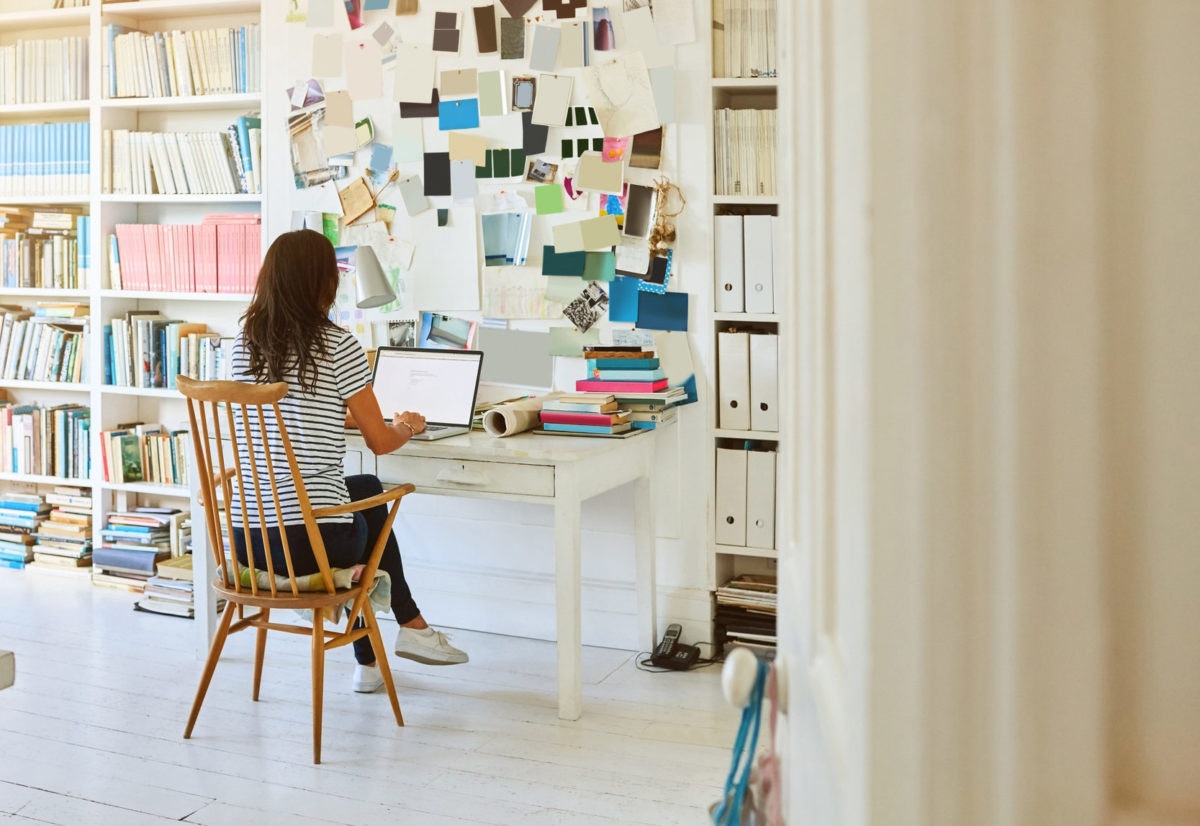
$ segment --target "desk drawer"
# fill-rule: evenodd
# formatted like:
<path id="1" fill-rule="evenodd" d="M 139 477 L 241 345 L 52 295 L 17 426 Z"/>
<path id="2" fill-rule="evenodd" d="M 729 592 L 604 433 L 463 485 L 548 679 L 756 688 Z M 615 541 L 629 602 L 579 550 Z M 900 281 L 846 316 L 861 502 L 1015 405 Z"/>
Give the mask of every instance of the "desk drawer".
<path id="1" fill-rule="evenodd" d="M 452 491 L 472 491 L 554 497 L 554 466 L 448 459 L 427 457 L 382 455 L 377 458 L 378 476 L 386 484 L 410 482 L 419 488 Z"/>

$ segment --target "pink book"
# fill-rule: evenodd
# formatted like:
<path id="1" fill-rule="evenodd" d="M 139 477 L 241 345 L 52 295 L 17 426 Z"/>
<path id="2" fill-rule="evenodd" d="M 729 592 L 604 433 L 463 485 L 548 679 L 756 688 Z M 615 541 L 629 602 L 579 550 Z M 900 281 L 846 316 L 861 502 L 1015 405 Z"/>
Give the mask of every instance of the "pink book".
<path id="1" fill-rule="evenodd" d="M 606 426 L 628 420 L 628 414 L 623 412 L 613 413 L 595 413 L 543 410 L 539 413 L 541 422 L 548 423 L 594 425 Z"/>
<path id="2" fill-rule="evenodd" d="M 594 380 L 576 380 L 576 391 L 585 392 L 653 392 L 667 388 L 669 380 L 665 378 L 651 382 L 643 381 L 616 381 Z"/>
<path id="3" fill-rule="evenodd" d="M 133 231 L 132 238 L 134 250 L 135 277 L 133 283 L 127 285 L 129 289 L 144 291 L 149 290 L 147 248 L 145 240 L 146 225 L 136 224 Z"/>
<path id="4" fill-rule="evenodd" d="M 194 254 L 196 262 L 196 291 L 204 293 L 217 293 L 217 256 L 216 225 L 206 223 L 194 227 L 193 234 Z"/>

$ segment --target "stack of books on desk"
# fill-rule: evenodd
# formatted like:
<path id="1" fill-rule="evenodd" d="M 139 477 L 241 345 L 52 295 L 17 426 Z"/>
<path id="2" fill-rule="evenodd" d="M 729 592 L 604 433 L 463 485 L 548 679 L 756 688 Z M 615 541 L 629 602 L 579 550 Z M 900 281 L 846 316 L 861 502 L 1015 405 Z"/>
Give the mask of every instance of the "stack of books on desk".
<path id="1" fill-rule="evenodd" d="M 776 619 L 777 615 L 777 581 L 773 576 L 744 574 L 734 578 L 716 589 L 715 634 L 718 651 L 729 645 L 741 645 L 750 647 L 762 653 L 773 654 L 777 643 Z"/>
<path id="2" fill-rule="evenodd" d="M 655 351 L 636 346 L 598 345 L 584 348 L 588 378 L 576 382 L 576 390 L 581 391 L 611 393 L 619 410 L 628 412 L 628 421 L 632 429 L 650 429 L 675 421 L 677 411 L 672 408 L 687 401 L 687 392 L 681 387 L 669 387 L 669 379 L 662 367 Z"/>
<path id="3" fill-rule="evenodd" d="M 539 414 L 542 428 L 546 431 L 591 434 L 615 434 L 630 430 L 629 413 L 620 409 L 613 395 L 601 393 L 581 393 L 572 395 L 564 395 L 545 400 Z"/>

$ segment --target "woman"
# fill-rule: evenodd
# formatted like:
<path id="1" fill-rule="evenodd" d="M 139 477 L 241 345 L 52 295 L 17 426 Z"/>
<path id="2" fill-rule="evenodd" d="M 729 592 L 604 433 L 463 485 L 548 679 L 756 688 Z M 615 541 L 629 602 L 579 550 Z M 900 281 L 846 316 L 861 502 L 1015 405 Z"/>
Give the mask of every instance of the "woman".
<path id="1" fill-rule="evenodd" d="M 302 229 L 278 236 L 266 253 L 252 301 L 242 319 L 242 329 L 233 347 L 232 368 L 234 380 L 257 383 L 286 381 L 290 392 L 278 403 L 313 508 L 361 500 L 383 491 L 377 476 L 342 476 L 346 426 L 356 423 L 366 444 L 376 455 L 394 451 L 426 427 L 423 415 L 409 411 L 392 414 L 390 424 L 385 420 L 370 382 L 371 374 L 364 350 L 354 337 L 328 320 L 340 280 L 334 248 L 322 234 Z M 391 606 L 399 626 L 395 654 L 427 664 L 466 663 L 468 655 L 450 644 L 445 634 L 427 626 L 406 582 L 396 537 L 389 534 L 379 565 L 391 578 Z M 318 521 L 331 567 L 346 568 L 363 562 L 381 532 L 388 508 L 382 506 Z M 297 575 L 318 571 L 284 455 L 272 456 L 279 484 L 283 520 Z M 372 693 L 384 683 L 367 638 L 354 642 L 356 667 L 353 690 Z M 275 567 L 284 565 L 278 528 L 267 530 Z M 262 534 L 252 529 L 251 542 L 257 564 L 264 565 Z M 234 537 L 240 559 L 246 560 L 245 540 L 239 530 Z"/>

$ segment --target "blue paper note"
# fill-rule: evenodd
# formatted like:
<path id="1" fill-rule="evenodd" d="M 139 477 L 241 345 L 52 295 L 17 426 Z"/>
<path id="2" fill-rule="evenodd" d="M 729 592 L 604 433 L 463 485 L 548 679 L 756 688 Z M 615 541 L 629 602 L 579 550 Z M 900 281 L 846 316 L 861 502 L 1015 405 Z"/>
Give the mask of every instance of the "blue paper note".
<path id="1" fill-rule="evenodd" d="M 366 11 L 383 10 L 387 10 L 390 4 L 390 0 L 364 0 L 363 10 Z"/>
<path id="2" fill-rule="evenodd" d="M 624 276 L 616 276 L 609 286 L 609 320 L 615 322 L 632 322 L 636 324 L 638 317 L 638 279 Z"/>
<path id="3" fill-rule="evenodd" d="M 684 331 L 688 330 L 688 293 L 672 292 L 660 294 L 638 291 L 638 309 L 637 328 L 642 329 L 673 330 Z"/>
<path id="4" fill-rule="evenodd" d="M 386 171 L 390 166 L 393 153 L 393 147 L 388 144 L 374 143 L 372 146 L 369 168 L 378 171 Z"/>
<path id="5" fill-rule="evenodd" d="M 443 101 L 439 101 L 438 107 L 439 117 L 439 130 L 443 131 L 476 128 L 480 125 L 478 98 L 472 98 Z"/>

